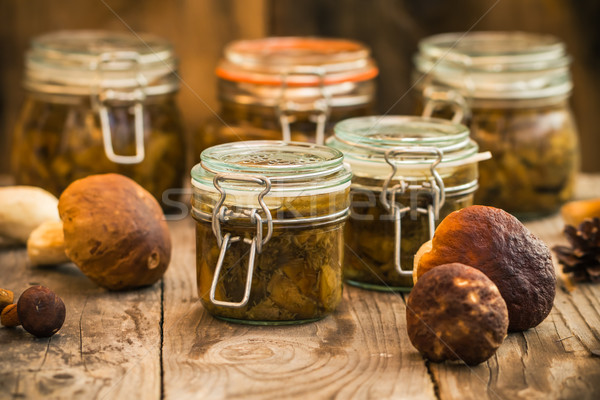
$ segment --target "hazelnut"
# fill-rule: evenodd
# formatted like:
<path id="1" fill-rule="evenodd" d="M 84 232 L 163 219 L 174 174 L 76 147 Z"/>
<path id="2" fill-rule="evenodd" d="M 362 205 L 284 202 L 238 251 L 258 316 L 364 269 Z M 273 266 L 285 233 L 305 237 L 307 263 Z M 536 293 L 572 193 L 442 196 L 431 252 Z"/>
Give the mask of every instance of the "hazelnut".
<path id="1" fill-rule="evenodd" d="M 410 341 L 419 352 L 432 361 L 439 362 L 446 360 L 461 360 L 470 366 L 483 362 L 493 355 L 507 335 L 508 321 L 507 307 L 497 287 L 486 275 L 474 268 L 458 263 L 453 263 L 436 267 L 422 276 L 416 283 L 407 299 L 407 328 Z"/>
<path id="2" fill-rule="evenodd" d="M 15 327 L 20 325 L 20 323 L 17 311 L 17 304 L 10 304 L 1 311 L 0 318 L 0 322 L 3 326 L 8 327 Z"/>
<path id="3" fill-rule="evenodd" d="M 41 286 L 33 286 L 24 291 L 17 302 L 17 309 L 19 318 L 24 329 L 30 333 L 37 337 L 50 337 L 60 330 L 64 321 L 66 312 L 64 304 L 60 297 L 48 288 Z"/>
<path id="4" fill-rule="evenodd" d="M 484 206 L 472 206 L 449 214 L 438 226 L 433 237 L 431 250 L 422 254 L 418 262 L 417 275 L 419 279 L 428 271 L 440 265 L 456 262 L 468 265 L 481 271 L 496 284 L 506 303 L 509 315 L 509 331 L 522 331 L 536 326 L 542 322 L 551 311 L 555 295 L 556 278 L 550 251 L 544 242 L 537 238 L 515 217 L 500 209 Z"/>
<path id="5" fill-rule="evenodd" d="M 6 307 L 14 302 L 14 295 L 12 291 L 0 288 L 0 312 Z"/>

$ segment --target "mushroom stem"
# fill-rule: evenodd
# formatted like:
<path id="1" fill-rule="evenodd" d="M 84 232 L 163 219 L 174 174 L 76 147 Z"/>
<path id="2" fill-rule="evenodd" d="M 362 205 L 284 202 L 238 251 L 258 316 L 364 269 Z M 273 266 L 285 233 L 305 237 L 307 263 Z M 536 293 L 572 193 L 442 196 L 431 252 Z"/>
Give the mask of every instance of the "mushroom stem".
<path id="1" fill-rule="evenodd" d="M 26 186 L 9 186 L 0 188 L 0 237 L 2 237 L 0 243 L 8 241 L 12 242 L 25 243 L 33 230 L 42 223 L 49 220 L 59 221 L 59 217 L 57 207 L 58 199 L 50 193 L 38 187 Z"/>
<path id="2" fill-rule="evenodd" d="M 37 227 L 31 234 L 27 242 L 27 250 L 28 256 L 32 265 L 53 265 L 71 262 L 65 252 L 63 225 L 61 221 L 46 221 Z"/>

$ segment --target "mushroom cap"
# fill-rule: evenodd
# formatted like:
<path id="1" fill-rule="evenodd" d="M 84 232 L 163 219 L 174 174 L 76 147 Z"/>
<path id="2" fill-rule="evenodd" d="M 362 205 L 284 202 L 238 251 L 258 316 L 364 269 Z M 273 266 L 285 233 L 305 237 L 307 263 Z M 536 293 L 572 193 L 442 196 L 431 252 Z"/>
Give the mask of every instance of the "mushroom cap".
<path id="1" fill-rule="evenodd" d="M 502 343 L 507 334 L 508 314 L 505 302 L 495 284 L 484 274 L 476 269 L 456 262 L 436 267 L 422 276 L 416 283 L 407 299 L 407 329 L 411 343 L 426 357 L 432 361 L 439 362 L 446 360 L 461 360 L 469 365 L 476 365 L 490 358 Z"/>
<path id="2" fill-rule="evenodd" d="M 50 337 L 60 330 L 64 322 L 66 313 L 65 305 L 59 296 L 51 290 L 43 286 L 32 286 L 22 293 L 17 303 L 17 313 L 22 326 L 27 331 L 37 337 Z"/>
<path id="3" fill-rule="evenodd" d="M 64 225 L 65 251 L 68 257 L 95 283 L 110 290 L 122 290 L 151 285 L 161 278 L 169 265 L 171 253 L 171 241 L 169 231 L 161 208 L 152 195 L 131 179 L 117 174 L 92 175 L 76 181 L 67 187 L 60 197 L 58 205 L 59 213 Z"/>
<path id="4" fill-rule="evenodd" d="M 520 221 L 510 214 L 500 209 L 484 206 L 471 206 L 450 214 L 441 222 L 435 232 L 432 242 L 432 249 L 421 256 L 417 270 L 418 279 L 429 270 L 443 264 L 456 262 L 468 265 L 480 270 L 496 284 L 508 308 L 510 331 L 523 331 L 540 324 L 551 311 L 555 295 L 556 278 L 550 251 L 544 242 L 533 235 Z"/>

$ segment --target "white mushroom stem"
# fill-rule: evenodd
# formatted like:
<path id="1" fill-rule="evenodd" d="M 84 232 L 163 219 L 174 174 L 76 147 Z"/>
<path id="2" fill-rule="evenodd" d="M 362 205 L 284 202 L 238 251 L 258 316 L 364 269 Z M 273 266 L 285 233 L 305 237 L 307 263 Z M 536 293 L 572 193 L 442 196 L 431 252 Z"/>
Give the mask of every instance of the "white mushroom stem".
<path id="1" fill-rule="evenodd" d="M 66 263 L 70 261 L 65 252 L 63 225 L 61 221 L 46 221 L 36 228 L 31 234 L 27 242 L 27 252 L 32 265 L 52 265 Z"/>
<path id="2" fill-rule="evenodd" d="M 57 208 L 58 199 L 50 193 L 38 187 L 26 186 L 10 186 L 6 187 L 0 187 L 0 237 L 4 238 L 1 242 L 13 242 L 26 243 L 29 236 L 34 229 L 44 222 L 49 220 L 54 221 L 60 221 Z"/>

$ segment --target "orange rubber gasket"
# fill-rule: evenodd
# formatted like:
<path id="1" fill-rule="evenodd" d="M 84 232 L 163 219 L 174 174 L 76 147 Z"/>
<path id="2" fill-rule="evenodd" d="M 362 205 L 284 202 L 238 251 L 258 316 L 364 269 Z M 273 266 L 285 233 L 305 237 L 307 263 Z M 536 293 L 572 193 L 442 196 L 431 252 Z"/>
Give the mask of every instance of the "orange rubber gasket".
<path id="1" fill-rule="evenodd" d="M 273 37 L 256 40 L 243 40 L 234 44 L 232 48 L 241 53 L 248 52 L 253 53 L 268 50 L 274 53 L 287 50 L 310 50 L 324 55 L 345 52 L 354 52 L 367 49 L 361 43 L 345 39 L 309 37 L 305 38 L 299 37 Z M 271 75 L 255 71 L 248 71 L 241 69 L 230 69 L 219 66 L 215 72 L 218 77 L 228 81 L 277 86 L 283 83 L 282 76 L 275 74 Z M 358 82 L 372 79 L 378 75 L 379 69 L 374 65 L 370 65 L 365 68 L 353 73 L 351 70 L 329 76 L 325 75 L 324 80 L 324 85 L 331 85 L 346 82 Z M 295 87 L 310 86 L 317 86 L 321 83 L 319 78 L 308 74 L 300 74 L 288 80 L 287 85 Z"/>
<path id="2" fill-rule="evenodd" d="M 281 76 L 274 76 L 270 77 L 263 74 L 256 74 L 245 72 L 235 72 L 229 71 L 221 67 L 217 67 L 216 74 L 219 78 L 230 81 L 248 83 L 277 86 L 283 83 Z M 377 67 L 373 66 L 368 69 L 355 74 L 342 76 L 342 77 L 325 76 L 324 81 L 324 85 L 331 85 L 346 82 L 356 82 L 370 80 L 377 76 L 379 71 Z M 320 83 L 320 78 L 309 75 L 305 75 L 311 79 L 299 82 L 292 79 L 288 80 L 287 85 L 292 87 L 313 86 L 318 86 Z"/>

